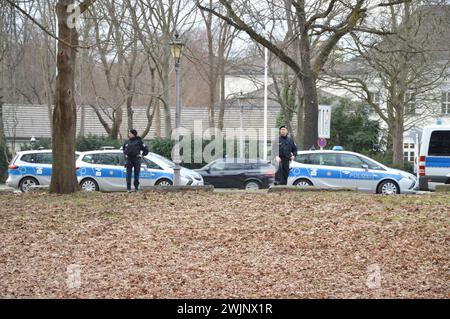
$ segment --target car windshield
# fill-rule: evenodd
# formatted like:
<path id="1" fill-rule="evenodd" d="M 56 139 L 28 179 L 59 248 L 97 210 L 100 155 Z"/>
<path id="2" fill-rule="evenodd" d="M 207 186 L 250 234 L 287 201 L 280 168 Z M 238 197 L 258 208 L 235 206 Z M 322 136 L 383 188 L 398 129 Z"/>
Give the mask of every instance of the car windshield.
<path id="1" fill-rule="evenodd" d="M 156 158 L 165 164 L 169 167 L 171 168 L 175 167 L 175 163 L 174 163 L 170 160 L 160 155 L 153 153 L 150 155 Z"/>

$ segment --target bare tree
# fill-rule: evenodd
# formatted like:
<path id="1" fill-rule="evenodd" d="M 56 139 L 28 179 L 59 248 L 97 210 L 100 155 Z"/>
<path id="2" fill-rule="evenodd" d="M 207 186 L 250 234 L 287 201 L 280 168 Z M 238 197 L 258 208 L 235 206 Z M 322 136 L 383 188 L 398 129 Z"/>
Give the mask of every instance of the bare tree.
<path id="1" fill-rule="evenodd" d="M 218 101 L 220 106 L 217 127 L 222 130 L 225 110 L 225 70 L 232 48 L 233 42 L 239 31 L 233 28 L 225 21 L 218 19 L 210 12 L 200 11 L 205 25 L 206 36 L 207 40 L 208 60 L 206 71 L 209 88 L 209 93 L 208 116 L 209 127 L 215 127 L 215 107 Z M 212 7 L 214 0 L 209 0 L 209 6 Z"/>
<path id="2" fill-rule="evenodd" d="M 283 62 L 287 64 L 298 78 L 299 83 L 301 83 L 305 114 L 303 122 L 302 133 L 304 140 L 304 146 L 308 147 L 315 144 L 318 132 L 318 111 L 317 80 L 329 57 L 336 45 L 345 35 L 354 30 L 363 30 L 369 32 L 378 32 L 363 25 L 364 20 L 368 12 L 368 5 L 372 8 L 397 4 L 399 1 L 388 3 L 361 0 L 353 1 L 338 1 L 334 0 L 309 2 L 302 0 L 287 0 L 283 4 L 273 1 L 258 2 L 258 7 L 255 6 L 255 2 L 250 0 L 232 1 L 220 0 L 216 7 L 210 7 L 202 1 L 197 0 L 197 4 L 200 9 L 212 13 L 236 28 L 247 33 L 251 39 L 266 47 Z M 284 12 L 292 12 L 291 16 L 295 21 L 292 40 L 293 45 L 298 44 L 298 52 L 287 49 L 279 44 L 280 40 L 264 33 L 264 25 L 276 23 L 270 19 L 274 14 L 273 10 L 279 10 L 275 14 L 283 23 L 286 19 Z M 226 11 L 228 15 L 221 14 L 217 8 L 218 4 Z M 312 46 L 315 41 L 321 42 L 313 52 Z"/>
<path id="3" fill-rule="evenodd" d="M 437 109 L 436 104 L 440 97 L 440 87 L 447 74 L 450 65 L 448 28 L 449 30 L 450 7 L 431 1 L 432 5 L 405 3 L 399 8 L 389 8 L 380 19 L 384 21 L 384 29 L 389 30 L 392 34 L 385 36 L 375 36 L 370 37 L 356 33 L 351 34 L 353 42 L 346 49 L 348 55 L 354 56 L 350 70 L 342 64 L 330 69 L 329 77 L 323 77 L 327 83 L 336 87 L 343 87 L 368 103 L 381 120 L 386 124 L 388 131 L 388 149 L 393 151 L 393 163 L 401 168 L 404 162 L 403 157 L 403 136 L 405 131 L 415 126 L 431 115 L 436 114 Z"/>

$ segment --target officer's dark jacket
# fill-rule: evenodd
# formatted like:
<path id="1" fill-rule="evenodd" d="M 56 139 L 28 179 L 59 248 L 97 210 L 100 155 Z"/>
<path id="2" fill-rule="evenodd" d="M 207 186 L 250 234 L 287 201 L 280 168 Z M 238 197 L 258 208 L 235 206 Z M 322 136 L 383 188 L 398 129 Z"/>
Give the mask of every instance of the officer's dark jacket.
<path id="1" fill-rule="evenodd" d="M 297 147 L 291 137 L 285 136 L 279 136 L 279 137 L 275 139 L 272 151 L 275 157 L 277 154 L 280 158 L 285 159 L 289 159 L 292 155 L 295 156 L 297 155 Z"/>
<path id="2" fill-rule="evenodd" d="M 128 140 L 124 143 L 123 148 L 123 152 L 126 157 L 130 159 L 132 159 L 137 157 L 141 154 L 141 150 L 143 156 L 146 156 L 149 152 L 148 146 L 144 144 L 144 143 L 140 137 L 136 137 Z"/>

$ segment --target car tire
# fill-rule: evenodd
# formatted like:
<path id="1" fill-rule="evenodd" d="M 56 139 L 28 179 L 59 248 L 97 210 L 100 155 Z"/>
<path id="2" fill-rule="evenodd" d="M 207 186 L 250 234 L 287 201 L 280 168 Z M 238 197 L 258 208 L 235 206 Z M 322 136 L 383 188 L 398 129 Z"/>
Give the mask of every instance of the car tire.
<path id="1" fill-rule="evenodd" d="M 93 191 L 99 191 L 99 187 L 97 182 L 93 179 L 90 178 L 86 178 L 80 182 L 80 186 L 82 191 L 90 192 Z"/>
<path id="2" fill-rule="evenodd" d="M 258 181 L 252 180 L 245 182 L 244 188 L 247 190 L 257 190 L 261 189 L 261 185 Z"/>
<path id="3" fill-rule="evenodd" d="M 378 194 L 387 195 L 391 195 L 400 194 L 400 189 L 397 183 L 391 180 L 386 180 L 382 182 L 378 185 L 377 192 Z"/>
<path id="4" fill-rule="evenodd" d="M 157 186 L 172 186 L 173 184 L 174 183 L 170 180 L 166 179 L 162 179 L 158 180 L 155 184 Z"/>
<path id="5" fill-rule="evenodd" d="M 306 187 L 307 186 L 313 186 L 313 183 L 310 181 L 306 179 L 298 179 L 300 180 L 296 180 L 293 185 L 296 186 Z"/>
<path id="6" fill-rule="evenodd" d="M 21 191 L 21 192 L 25 193 L 29 191 L 29 187 L 39 185 L 39 184 L 38 180 L 32 177 L 26 177 L 22 179 L 19 184 L 19 188 Z"/>

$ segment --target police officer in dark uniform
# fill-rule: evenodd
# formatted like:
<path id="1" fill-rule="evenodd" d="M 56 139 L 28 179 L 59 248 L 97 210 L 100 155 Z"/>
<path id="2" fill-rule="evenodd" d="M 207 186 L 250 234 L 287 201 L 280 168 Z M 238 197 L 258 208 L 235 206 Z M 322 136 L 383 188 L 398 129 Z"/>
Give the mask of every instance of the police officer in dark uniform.
<path id="1" fill-rule="evenodd" d="M 275 185 L 287 185 L 287 182 L 289 174 L 289 167 L 290 161 L 294 160 L 297 153 L 297 147 L 292 138 L 288 137 L 288 130 L 286 126 L 281 126 L 279 130 L 279 137 L 273 142 L 272 152 L 275 156 L 275 164 L 277 168 L 275 179 Z"/>
<path id="2" fill-rule="evenodd" d="M 124 143 L 123 147 L 123 151 L 125 158 L 125 165 L 127 172 L 126 179 L 127 187 L 127 191 L 131 193 L 131 182 L 132 172 L 134 168 L 134 183 L 135 191 L 138 192 L 139 190 L 139 179 L 142 160 L 142 156 L 146 156 L 149 152 L 149 150 L 142 140 L 138 135 L 136 129 L 131 129 L 128 134 L 129 139 Z"/>

